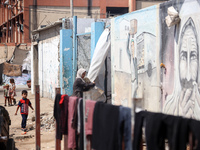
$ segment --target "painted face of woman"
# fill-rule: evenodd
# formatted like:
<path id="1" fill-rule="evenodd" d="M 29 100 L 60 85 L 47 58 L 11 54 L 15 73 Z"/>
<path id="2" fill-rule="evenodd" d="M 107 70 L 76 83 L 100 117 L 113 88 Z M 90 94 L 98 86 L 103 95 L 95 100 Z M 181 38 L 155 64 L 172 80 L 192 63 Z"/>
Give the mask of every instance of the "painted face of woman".
<path id="1" fill-rule="evenodd" d="M 193 87 L 193 83 L 194 81 L 197 82 L 198 70 L 198 65 L 199 61 L 198 56 L 198 51 L 197 40 L 195 36 L 195 33 L 192 27 L 193 26 L 187 26 L 184 33 L 183 33 L 180 50 L 180 62 L 179 67 L 180 81 L 183 88 L 191 88 Z"/>

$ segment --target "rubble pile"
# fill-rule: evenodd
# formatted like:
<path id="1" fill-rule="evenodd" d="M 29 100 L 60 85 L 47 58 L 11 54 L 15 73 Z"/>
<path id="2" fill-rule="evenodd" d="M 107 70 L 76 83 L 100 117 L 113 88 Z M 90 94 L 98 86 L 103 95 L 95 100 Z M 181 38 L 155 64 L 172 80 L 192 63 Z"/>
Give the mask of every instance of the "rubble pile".
<path id="1" fill-rule="evenodd" d="M 40 120 L 41 122 L 41 129 L 45 129 L 47 131 L 51 131 L 55 129 L 55 121 L 53 116 L 43 116 L 43 118 L 42 116 Z"/>
<path id="2" fill-rule="evenodd" d="M 55 120 L 53 116 L 53 114 L 43 113 L 40 115 L 40 122 L 41 130 L 46 131 L 51 131 L 55 130 Z M 29 130 L 31 130 L 35 129 L 35 123 L 36 119 L 35 116 L 32 116 L 28 121 L 28 126 Z"/>

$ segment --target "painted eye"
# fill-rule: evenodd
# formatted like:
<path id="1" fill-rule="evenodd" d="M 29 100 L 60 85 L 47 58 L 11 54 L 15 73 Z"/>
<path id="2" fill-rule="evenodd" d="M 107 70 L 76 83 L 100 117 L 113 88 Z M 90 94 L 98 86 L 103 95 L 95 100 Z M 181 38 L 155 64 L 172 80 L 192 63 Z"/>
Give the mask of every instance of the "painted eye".
<path id="1" fill-rule="evenodd" d="M 180 60 L 182 60 L 186 61 L 187 59 L 187 52 L 182 51 L 180 56 Z"/>
<path id="2" fill-rule="evenodd" d="M 191 60 L 193 60 L 197 59 L 197 56 L 195 55 L 191 55 Z"/>
<path id="3" fill-rule="evenodd" d="M 197 55 L 196 52 L 191 52 L 190 59 L 192 60 L 196 60 L 197 59 Z"/>

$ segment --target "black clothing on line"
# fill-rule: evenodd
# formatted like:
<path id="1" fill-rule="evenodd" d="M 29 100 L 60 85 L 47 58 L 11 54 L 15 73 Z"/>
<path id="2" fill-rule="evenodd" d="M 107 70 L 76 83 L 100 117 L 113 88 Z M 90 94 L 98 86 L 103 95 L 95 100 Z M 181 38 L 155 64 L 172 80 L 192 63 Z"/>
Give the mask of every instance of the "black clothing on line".
<path id="1" fill-rule="evenodd" d="M 79 150 L 84 150 L 84 135 L 83 137 L 84 133 L 84 121 L 83 116 L 84 118 L 83 113 L 83 100 L 81 99 L 79 107 L 80 111 L 80 137 L 79 141 L 80 139 Z"/>
<path id="2" fill-rule="evenodd" d="M 80 98 L 81 97 L 82 99 L 83 95 L 83 91 L 88 91 L 90 88 L 95 86 L 95 84 L 93 83 L 87 83 L 82 81 L 82 80 L 83 79 L 77 78 L 74 83 L 73 86 L 73 95 Z"/>
<path id="3" fill-rule="evenodd" d="M 54 106 L 54 118 L 56 119 L 57 127 L 56 135 L 56 139 L 58 139 L 62 140 L 61 126 L 60 122 L 61 114 L 61 110 L 59 104 L 59 102 L 61 98 L 61 94 L 57 94 L 55 99 Z"/>
<path id="4" fill-rule="evenodd" d="M 120 106 L 119 109 L 119 150 L 122 150 L 122 146 L 123 136 L 124 138 L 124 143 L 125 147 L 124 150 L 131 150 L 132 146 L 132 135 L 131 128 L 132 130 L 131 119 L 131 109 L 127 107 Z"/>
<path id="5" fill-rule="evenodd" d="M 62 134 L 67 135 L 68 133 L 68 109 L 69 97 L 70 96 L 66 95 L 65 94 L 64 99 L 62 104 L 60 104 L 61 110 L 61 119 L 60 117 L 61 130 Z"/>
<path id="6" fill-rule="evenodd" d="M 170 150 L 185 150 L 187 148 L 187 144 L 189 135 L 188 133 L 189 133 L 188 127 L 189 119 L 188 119 L 178 116 L 167 115 L 163 114 L 163 116 L 162 120 L 164 124 L 164 130 L 166 131 L 166 135 L 165 136 L 167 140 L 168 138 L 168 142 L 169 144 Z"/>
<path id="7" fill-rule="evenodd" d="M 162 114 L 163 113 L 154 113 L 143 111 L 142 112 L 136 113 L 135 120 L 134 137 L 133 146 L 133 150 L 138 150 L 140 149 L 140 145 L 142 138 L 142 132 L 143 122 L 145 122 L 145 129 L 147 148 L 149 150 L 164 150 L 165 148 L 165 139 L 168 139 L 170 150 L 182 150 L 186 149 L 186 145 L 188 141 L 188 128 L 189 120 L 181 117 Z"/>
<path id="8" fill-rule="evenodd" d="M 152 113 L 146 112 L 145 121 L 145 128 L 146 138 L 147 148 L 150 150 L 165 150 L 165 132 L 164 127 L 162 123 L 162 117 L 163 115 L 159 113 Z"/>
<path id="9" fill-rule="evenodd" d="M 77 98 L 76 102 L 74 108 L 75 106 L 74 111 L 72 123 L 72 128 L 76 130 L 77 130 L 78 124 L 78 109 L 77 111 L 78 107 L 79 100 L 82 98 Z"/>
<path id="10" fill-rule="evenodd" d="M 192 147 L 195 147 L 195 150 L 200 150 L 200 121 L 194 120 L 191 119 L 189 124 L 189 128 L 193 135 L 193 144 L 194 146 Z"/>
<path id="11" fill-rule="evenodd" d="M 96 150 L 115 150 L 119 149 L 119 106 L 109 105 L 111 104 L 106 104 L 102 102 L 97 102 L 95 105 L 95 107 L 93 117 L 93 129 L 92 134 L 93 132 L 92 139 L 92 148 Z"/>
<path id="12" fill-rule="evenodd" d="M 142 129 L 144 120 L 147 112 L 146 111 L 142 111 L 140 112 L 135 114 L 135 118 L 134 131 L 134 135 L 133 144 L 132 146 L 133 150 L 140 150 L 140 146 L 142 141 Z"/>

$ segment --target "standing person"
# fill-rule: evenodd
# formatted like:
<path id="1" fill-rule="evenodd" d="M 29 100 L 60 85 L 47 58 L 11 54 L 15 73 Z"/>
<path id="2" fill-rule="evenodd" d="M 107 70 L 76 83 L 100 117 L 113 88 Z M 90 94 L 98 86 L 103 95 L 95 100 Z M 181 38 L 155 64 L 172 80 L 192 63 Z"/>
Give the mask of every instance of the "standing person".
<path id="1" fill-rule="evenodd" d="M 21 125 L 22 131 L 25 131 L 21 134 L 26 134 L 26 123 L 28 115 L 28 106 L 33 110 L 34 110 L 29 99 L 27 99 L 27 96 L 28 94 L 26 90 L 23 90 L 22 93 L 22 99 L 19 101 L 18 106 L 16 110 L 15 116 L 16 114 L 17 116 L 17 113 L 20 106 L 21 117 L 22 115 L 22 120 Z"/>
<path id="2" fill-rule="evenodd" d="M 16 88 L 14 79 L 10 79 L 10 84 L 9 91 L 10 101 L 10 105 L 12 105 L 12 99 L 15 106 L 16 103 L 16 101 L 14 97 L 15 95 L 16 97 Z"/>
<path id="3" fill-rule="evenodd" d="M 88 91 L 90 88 L 95 86 L 95 85 L 94 81 L 93 83 L 86 83 L 84 80 L 84 78 L 86 74 L 86 70 L 82 68 L 80 68 L 77 73 L 77 76 L 75 81 L 73 85 L 73 95 L 79 97 L 79 98 L 81 97 L 82 99 L 83 95 L 83 91 Z"/>
<path id="4" fill-rule="evenodd" d="M 3 106 L 6 106 L 6 100 L 8 100 L 8 106 L 10 101 L 9 92 L 9 85 L 7 83 L 4 87 L 4 93 L 5 101 L 5 105 Z"/>

